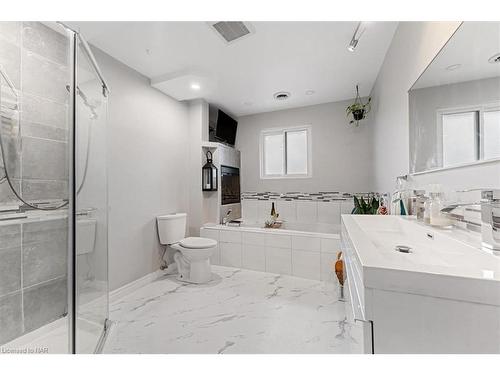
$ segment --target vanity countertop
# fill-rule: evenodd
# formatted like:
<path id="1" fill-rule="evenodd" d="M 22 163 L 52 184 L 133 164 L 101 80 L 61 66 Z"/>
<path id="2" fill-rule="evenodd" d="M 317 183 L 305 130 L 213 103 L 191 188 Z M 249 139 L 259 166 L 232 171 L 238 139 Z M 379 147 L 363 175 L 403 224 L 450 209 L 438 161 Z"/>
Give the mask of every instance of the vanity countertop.
<path id="1" fill-rule="evenodd" d="M 423 224 L 410 217 L 398 216 L 343 215 L 342 241 L 350 243 L 343 247 L 352 253 L 345 254 L 354 258 L 366 288 L 378 289 L 417 294 L 500 306 L 500 255 L 481 248 L 480 235 L 459 228 L 447 229 L 437 229 Z M 411 247 L 410 253 L 402 253 L 395 250 L 398 244 Z"/>

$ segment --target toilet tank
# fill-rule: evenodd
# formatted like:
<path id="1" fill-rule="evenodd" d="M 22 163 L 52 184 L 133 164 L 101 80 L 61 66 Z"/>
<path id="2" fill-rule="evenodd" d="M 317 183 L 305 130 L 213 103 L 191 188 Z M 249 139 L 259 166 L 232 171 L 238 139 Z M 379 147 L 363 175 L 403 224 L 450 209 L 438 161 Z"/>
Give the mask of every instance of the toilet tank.
<path id="1" fill-rule="evenodd" d="M 185 238 L 186 228 L 186 223 L 187 213 L 176 213 L 165 215 L 157 216 L 157 220 L 159 239 L 161 244 L 165 245 L 172 244 L 176 243 Z"/>
<path id="2" fill-rule="evenodd" d="M 76 254 L 79 255 L 91 253 L 93 252 L 95 247 L 96 233 L 96 229 L 97 219 L 76 219 Z"/>

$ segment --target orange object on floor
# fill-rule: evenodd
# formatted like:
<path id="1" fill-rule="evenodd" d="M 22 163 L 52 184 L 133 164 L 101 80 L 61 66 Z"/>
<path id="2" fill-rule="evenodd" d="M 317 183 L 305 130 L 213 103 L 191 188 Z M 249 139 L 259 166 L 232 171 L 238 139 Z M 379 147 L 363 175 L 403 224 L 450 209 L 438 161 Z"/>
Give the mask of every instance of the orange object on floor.
<path id="1" fill-rule="evenodd" d="M 341 286 L 342 285 L 343 287 L 344 281 L 344 275 L 343 271 L 344 267 L 342 257 L 342 252 L 339 252 L 337 255 L 337 260 L 334 265 L 334 268 L 335 272 Z"/>

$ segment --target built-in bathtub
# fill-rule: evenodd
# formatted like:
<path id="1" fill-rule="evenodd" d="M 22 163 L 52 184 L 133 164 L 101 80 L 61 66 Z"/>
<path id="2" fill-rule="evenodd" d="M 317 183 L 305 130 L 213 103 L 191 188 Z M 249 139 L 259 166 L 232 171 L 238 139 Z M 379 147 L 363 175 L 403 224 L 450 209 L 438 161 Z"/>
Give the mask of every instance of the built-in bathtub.
<path id="1" fill-rule="evenodd" d="M 235 267 L 273 273 L 291 275 L 309 279 L 327 281 L 335 281 L 335 276 L 332 266 L 340 249 L 340 226 L 333 224 L 285 222 L 282 227 L 278 229 L 264 228 L 262 223 L 244 222 L 238 227 L 222 225 L 207 224 L 200 229 L 200 236 L 218 240 L 218 245 L 211 259 L 212 264 Z"/>

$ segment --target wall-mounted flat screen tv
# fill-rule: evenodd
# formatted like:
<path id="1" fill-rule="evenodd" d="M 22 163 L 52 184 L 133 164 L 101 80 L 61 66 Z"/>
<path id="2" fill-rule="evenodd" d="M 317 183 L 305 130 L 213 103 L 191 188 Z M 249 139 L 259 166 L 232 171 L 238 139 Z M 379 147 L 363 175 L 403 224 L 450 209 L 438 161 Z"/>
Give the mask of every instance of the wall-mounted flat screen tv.
<path id="1" fill-rule="evenodd" d="M 230 145 L 234 145 L 235 143 L 237 128 L 237 121 L 219 109 L 217 113 L 217 118 L 215 130 L 215 136 L 218 141 L 230 144 Z"/>

